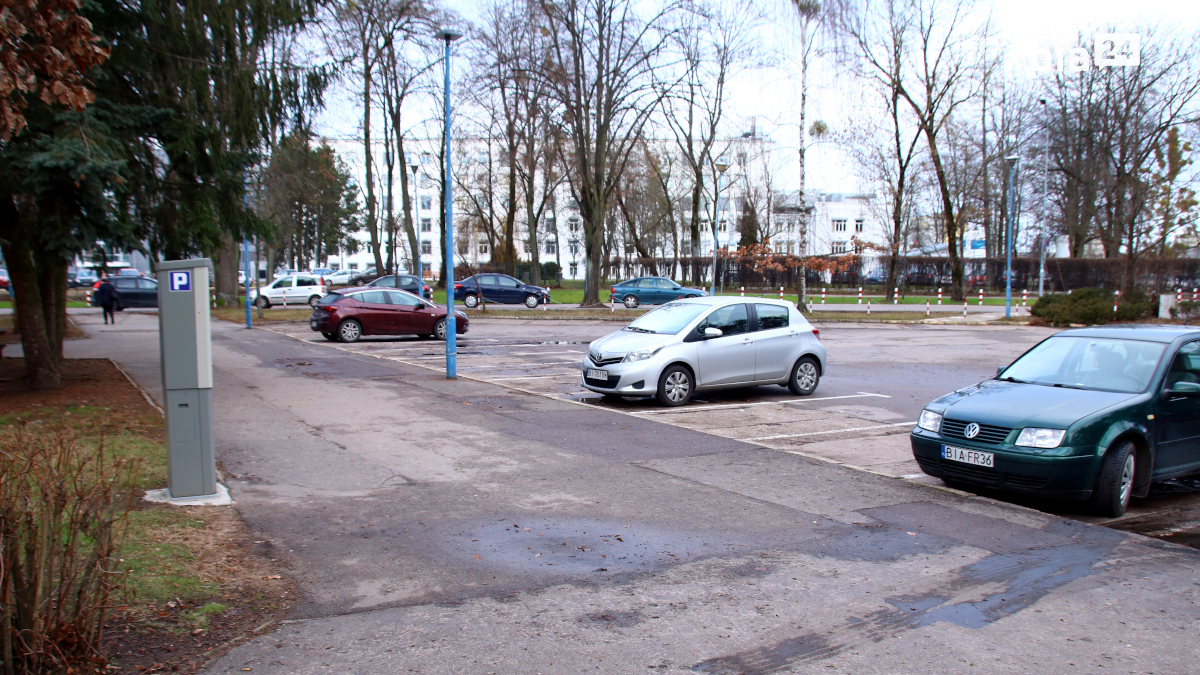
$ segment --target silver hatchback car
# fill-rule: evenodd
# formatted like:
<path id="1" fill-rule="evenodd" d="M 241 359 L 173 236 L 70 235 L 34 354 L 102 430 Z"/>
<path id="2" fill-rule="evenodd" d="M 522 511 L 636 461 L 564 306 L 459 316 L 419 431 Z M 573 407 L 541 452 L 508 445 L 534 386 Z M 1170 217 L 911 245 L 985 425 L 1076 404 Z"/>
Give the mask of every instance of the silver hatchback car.
<path id="1" fill-rule="evenodd" d="M 704 297 L 671 302 L 643 315 L 624 328 L 592 342 L 582 364 L 583 387 L 607 395 L 655 397 L 665 406 L 683 406 L 696 391 L 768 384 L 787 386 L 795 395 L 807 395 L 815 391 L 826 365 L 826 352 L 818 333 L 791 303 L 779 300 L 737 297 Z"/>

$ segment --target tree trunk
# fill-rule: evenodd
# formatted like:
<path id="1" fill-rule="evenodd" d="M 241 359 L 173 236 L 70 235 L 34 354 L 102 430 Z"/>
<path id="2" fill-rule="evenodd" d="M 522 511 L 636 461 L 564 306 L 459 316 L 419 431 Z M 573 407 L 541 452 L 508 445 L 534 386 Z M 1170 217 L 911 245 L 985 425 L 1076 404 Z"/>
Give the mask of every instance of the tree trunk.
<path id="1" fill-rule="evenodd" d="M 8 227 L 0 226 L 7 230 L 0 245 L 8 267 L 15 310 L 21 330 L 21 340 L 26 366 L 26 375 L 29 387 L 35 390 L 61 389 L 62 385 L 60 362 L 61 344 L 56 348 L 52 339 L 54 327 L 58 322 L 52 318 L 48 326 L 46 311 L 47 304 L 53 306 L 53 301 L 45 303 L 32 250 L 26 240 L 17 236 L 17 220 L 19 216 L 9 196 L 0 201 L 1 216 L 0 221 L 11 223 Z M 53 289 L 47 289 L 48 294 L 53 295 Z"/>
<path id="2" fill-rule="evenodd" d="M 215 266 L 215 277 L 214 282 L 216 294 L 222 306 L 235 306 L 238 291 L 237 282 L 237 275 L 239 263 L 239 253 L 237 243 L 231 236 L 225 234 L 223 244 L 217 252 L 217 258 Z"/>

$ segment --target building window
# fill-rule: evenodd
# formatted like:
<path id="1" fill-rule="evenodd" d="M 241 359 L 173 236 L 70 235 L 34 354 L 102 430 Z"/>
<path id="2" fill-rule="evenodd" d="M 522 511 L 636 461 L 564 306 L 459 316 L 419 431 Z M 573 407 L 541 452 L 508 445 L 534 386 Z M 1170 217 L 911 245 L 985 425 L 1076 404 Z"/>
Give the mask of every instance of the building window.
<path id="1" fill-rule="evenodd" d="M 557 253 L 557 247 L 556 242 L 546 242 L 544 248 L 545 253 L 549 255 L 553 255 Z"/>
<path id="2" fill-rule="evenodd" d="M 489 245 L 486 243 L 481 243 L 478 247 L 478 251 L 480 255 L 487 255 L 489 252 Z"/>
<path id="3" fill-rule="evenodd" d="M 421 232 L 432 232 L 432 220 L 429 218 L 423 218 L 421 222 Z"/>
<path id="4" fill-rule="evenodd" d="M 569 251 L 571 256 L 577 256 L 579 253 L 579 242 L 569 242 Z"/>
<path id="5" fill-rule="evenodd" d="M 423 195 L 420 199 L 420 208 L 424 210 L 430 210 L 432 202 L 431 201 L 431 196 L 427 195 Z"/>
<path id="6" fill-rule="evenodd" d="M 863 250 L 863 246 L 860 244 L 856 243 L 854 246 L 854 253 L 859 255 L 861 254 Z"/>
<path id="7" fill-rule="evenodd" d="M 432 246 L 431 242 L 426 240 L 421 242 L 421 251 L 422 255 L 432 255 Z"/>
<path id="8" fill-rule="evenodd" d="M 786 253 L 790 255 L 795 253 L 795 243 L 789 240 L 786 245 Z"/>
<path id="9" fill-rule="evenodd" d="M 718 227 L 720 232 L 725 232 L 727 228 L 727 221 L 725 220 L 721 220 Z"/>
<path id="10" fill-rule="evenodd" d="M 572 261 L 569 266 L 570 268 L 570 274 L 573 278 L 578 275 L 578 264 Z"/>
<path id="11" fill-rule="evenodd" d="M 847 253 L 847 246 L 846 242 L 835 242 L 832 246 L 832 252 L 836 254 L 841 253 Z M 844 226 L 844 220 L 843 223 Z"/>
<path id="12" fill-rule="evenodd" d="M 531 249 L 530 245 L 528 241 L 524 242 L 524 252 L 527 254 L 531 253 Z"/>
<path id="13" fill-rule="evenodd" d="M 578 217 L 573 217 L 569 219 L 569 231 L 572 233 L 578 233 L 580 228 L 580 221 Z"/>
<path id="14" fill-rule="evenodd" d="M 846 232 L 847 222 L 845 219 L 833 220 L 833 230 L 836 232 Z"/>
<path id="15" fill-rule="evenodd" d="M 358 263 L 349 263 L 348 266 L 349 270 L 354 271 L 358 269 Z"/>
<path id="16" fill-rule="evenodd" d="M 856 219 L 855 224 L 855 231 L 858 233 L 862 233 L 864 230 L 864 219 Z"/>

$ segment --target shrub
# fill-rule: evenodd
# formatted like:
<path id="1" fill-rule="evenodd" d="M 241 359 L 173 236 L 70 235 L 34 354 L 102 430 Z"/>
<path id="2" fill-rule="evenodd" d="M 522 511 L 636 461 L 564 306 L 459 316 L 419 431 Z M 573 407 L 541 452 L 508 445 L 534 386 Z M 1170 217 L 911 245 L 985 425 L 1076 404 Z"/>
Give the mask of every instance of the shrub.
<path id="1" fill-rule="evenodd" d="M 1089 288 L 1075 290 L 1069 294 L 1054 294 L 1045 296 L 1037 301 L 1031 309 L 1031 314 L 1050 325 L 1063 327 L 1074 324 L 1091 325 L 1109 323 L 1115 321 L 1135 321 L 1150 315 L 1154 308 L 1153 304 L 1143 291 L 1135 291 L 1128 295 L 1122 295 L 1119 299 L 1117 312 L 1113 313 L 1114 295 L 1111 291 Z"/>
<path id="2" fill-rule="evenodd" d="M 104 671 L 106 662 L 100 652 L 102 628 L 109 600 L 126 580 L 116 556 L 125 521 L 134 499 L 137 460 L 107 458 L 103 442 L 92 448 L 67 431 L 38 431 L 23 422 L 0 434 L 0 610 L 0 674 L 17 675 L 50 672 Z"/>

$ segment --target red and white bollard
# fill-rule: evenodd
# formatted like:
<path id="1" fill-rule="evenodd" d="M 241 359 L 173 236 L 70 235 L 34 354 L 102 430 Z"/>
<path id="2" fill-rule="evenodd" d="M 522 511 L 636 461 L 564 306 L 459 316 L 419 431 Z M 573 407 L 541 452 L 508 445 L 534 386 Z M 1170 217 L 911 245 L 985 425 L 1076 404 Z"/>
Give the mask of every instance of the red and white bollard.
<path id="1" fill-rule="evenodd" d="M 1027 306 L 1028 289 L 1023 289 L 1022 294 L 1022 306 Z"/>
<path id="2" fill-rule="evenodd" d="M 1192 302 L 1196 302 L 1197 300 L 1197 293 L 1198 289 L 1193 287 L 1192 292 Z"/>
<path id="3" fill-rule="evenodd" d="M 826 299 L 826 288 L 822 288 L 821 299 L 821 303 L 825 305 Z"/>
<path id="4" fill-rule="evenodd" d="M 926 306 L 927 304 L 926 311 L 926 316 L 929 317 L 930 315 L 930 303 L 927 299 Z"/>
<path id="5" fill-rule="evenodd" d="M 938 304 L 941 305 L 942 303 L 943 294 L 942 292 L 942 288 L 938 288 Z"/>
<path id="6" fill-rule="evenodd" d="M 1182 293 L 1181 289 L 1177 288 L 1176 291 L 1176 299 L 1175 297 L 1176 304 L 1178 304 L 1182 302 Z"/>
<path id="7" fill-rule="evenodd" d="M 979 297 L 978 302 L 981 307 L 983 305 L 984 295 L 984 290 L 981 288 L 979 291 Z"/>
<path id="8" fill-rule="evenodd" d="M 894 290 L 893 300 L 893 304 L 898 304 L 898 287 L 895 287 Z"/>
<path id="9" fill-rule="evenodd" d="M 740 289 L 740 293 L 741 297 L 744 297 L 745 295 L 745 291 L 744 287 L 741 287 Z"/>
<path id="10" fill-rule="evenodd" d="M 1120 291 L 1116 290 L 1114 293 L 1114 302 L 1113 311 L 1115 315 L 1118 310 L 1119 299 Z"/>
<path id="11" fill-rule="evenodd" d="M 870 299 L 868 299 L 867 306 L 867 315 L 869 316 L 871 312 L 871 303 Z"/>
<path id="12" fill-rule="evenodd" d="M 863 296 L 863 291 L 862 287 L 858 287 L 858 304 L 862 304 Z"/>
<path id="13" fill-rule="evenodd" d="M 968 303 L 965 299 L 964 301 L 963 310 L 963 317 L 965 318 L 967 317 Z"/>

